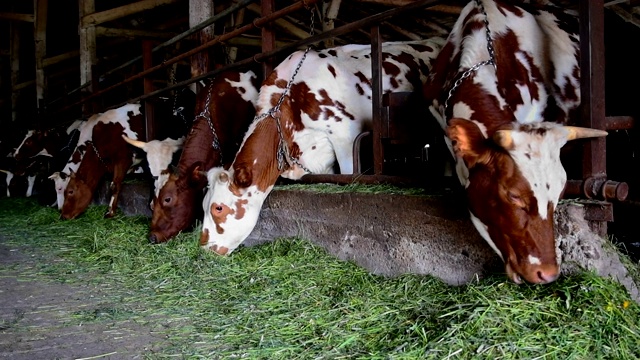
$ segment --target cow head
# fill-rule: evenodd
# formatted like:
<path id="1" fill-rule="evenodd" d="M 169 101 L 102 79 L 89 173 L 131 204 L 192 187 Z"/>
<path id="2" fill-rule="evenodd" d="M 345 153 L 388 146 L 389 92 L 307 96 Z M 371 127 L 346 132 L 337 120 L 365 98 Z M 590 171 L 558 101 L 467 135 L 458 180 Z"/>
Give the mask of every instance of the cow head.
<path id="1" fill-rule="evenodd" d="M 198 162 L 191 166 L 185 174 L 170 174 L 165 184 L 161 188 L 158 194 L 157 200 L 153 205 L 153 213 L 148 240 L 152 243 L 160 243 L 165 242 L 178 234 L 181 230 L 189 228 L 196 218 L 202 218 L 202 208 L 198 205 L 202 199 L 203 187 L 206 180 L 206 176 L 201 169 L 202 164 Z"/>
<path id="2" fill-rule="evenodd" d="M 454 118 L 449 121 L 447 132 L 458 160 L 462 162 L 468 171 L 466 179 L 461 179 L 466 188 L 472 222 L 483 237 L 503 259 L 508 277 L 518 284 L 525 280 L 532 283 L 546 283 L 554 281 L 560 273 L 560 265 L 557 258 L 554 231 L 553 214 L 565 185 L 567 177 L 560 160 L 560 149 L 569 140 L 587 137 L 606 136 L 606 131 L 564 126 L 554 123 L 545 122 L 501 129 L 490 138 L 485 137 L 480 127 L 474 122 L 466 119 Z"/>
<path id="3" fill-rule="evenodd" d="M 86 183 L 85 179 L 77 176 L 75 172 L 72 172 L 68 177 L 68 183 L 64 191 L 64 198 L 61 213 L 62 219 L 68 220 L 73 219 L 80 215 L 90 204 L 93 198 L 93 189 Z"/>
<path id="4" fill-rule="evenodd" d="M 175 156 L 182 148 L 185 138 L 184 136 L 177 139 L 168 138 L 164 140 L 154 140 L 147 142 L 141 141 L 136 139 L 132 139 L 125 135 L 122 135 L 123 139 L 128 143 L 144 151 L 146 155 L 149 170 L 154 181 L 154 191 L 150 206 L 153 210 L 155 200 L 158 196 L 160 190 L 168 180 L 170 172 L 170 165 L 174 160 Z"/>
<path id="5" fill-rule="evenodd" d="M 203 202 L 204 216 L 200 244 L 204 249 L 212 251 L 220 255 L 228 255 L 233 251 L 247 238 L 254 228 L 258 220 L 262 204 L 272 188 L 272 184 L 265 190 L 261 190 L 258 186 L 252 183 L 250 169 L 243 167 L 239 168 L 235 171 L 227 171 L 220 167 L 215 167 L 208 171 L 207 175 L 208 181 L 208 188 Z"/>
<path id="6" fill-rule="evenodd" d="M 54 180 L 54 185 L 56 193 L 56 201 L 58 210 L 62 210 L 62 208 L 64 201 L 64 192 L 69 182 L 69 177 L 66 173 L 62 172 L 55 172 L 47 178 Z"/>

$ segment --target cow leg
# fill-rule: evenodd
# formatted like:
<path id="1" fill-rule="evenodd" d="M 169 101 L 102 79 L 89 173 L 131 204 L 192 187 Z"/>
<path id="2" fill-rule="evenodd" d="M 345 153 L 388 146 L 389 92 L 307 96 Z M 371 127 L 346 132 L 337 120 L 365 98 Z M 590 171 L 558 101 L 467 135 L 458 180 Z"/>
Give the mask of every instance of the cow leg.
<path id="1" fill-rule="evenodd" d="M 119 163 L 114 168 L 113 178 L 112 182 L 110 186 L 111 197 L 108 210 L 104 217 L 107 218 L 112 218 L 116 214 L 117 204 L 123 181 L 127 171 L 131 164 L 131 162 L 127 162 L 123 164 Z"/>
<path id="2" fill-rule="evenodd" d="M 335 151 L 335 155 L 338 162 L 341 174 L 353 174 L 353 144 L 355 139 L 358 134 L 348 134 L 344 137 L 340 137 L 330 136 L 330 140 L 333 146 L 333 150 Z"/>

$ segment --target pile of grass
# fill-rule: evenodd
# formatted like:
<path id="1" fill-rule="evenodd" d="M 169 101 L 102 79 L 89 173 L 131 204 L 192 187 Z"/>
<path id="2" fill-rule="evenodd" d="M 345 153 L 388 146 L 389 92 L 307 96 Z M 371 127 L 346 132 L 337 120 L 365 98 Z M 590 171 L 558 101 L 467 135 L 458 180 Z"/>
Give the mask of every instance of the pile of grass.
<path id="1" fill-rule="evenodd" d="M 56 209 L 44 208 L 27 199 L 1 199 L 0 204 L 0 230 L 8 244 L 50 253 L 65 260 L 39 265 L 42 275 L 58 281 L 76 281 L 78 273 L 86 274 L 81 278 L 122 290 L 120 306 L 107 315 L 115 316 L 119 313 L 146 319 L 148 326 L 165 331 L 169 345 L 149 357 L 283 359 L 640 359 L 640 307 L 618 283 L 587 273 L 563 278 L 549 285 L 515 285 L 499 274 L 459 287 L 449 286 L 432 277 L 408 274 L 394 278 L 373 275 L 352 263 L 340 261 L 303 239 L 278 239 L 272 243 L 239 249 L 228 257 L 215 256 L 198 248 L 198 233 L 184 233 L 166 244 L 150 246 L 146 239 L 148 219 L 140 217 L 101 218 L 107 207 L 93 206 L 77 220 L 61 221 Z M 77 321 L 104 321 L 102 317 L 79 314 Z"/>

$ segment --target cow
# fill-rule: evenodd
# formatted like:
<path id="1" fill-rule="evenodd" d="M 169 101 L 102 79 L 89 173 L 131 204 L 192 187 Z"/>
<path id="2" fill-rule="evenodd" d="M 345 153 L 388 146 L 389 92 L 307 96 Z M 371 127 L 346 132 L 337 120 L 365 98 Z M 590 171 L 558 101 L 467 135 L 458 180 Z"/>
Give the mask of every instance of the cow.
<path id="1" fill-rule="evenodd" d="M 160 190 L 168 180 L 169 175 L 172 170 L 170 167 L 177 164 L 176 158 L 181 154 L 181 152 L 186 135 L 177 139 L 169 138 L 162 140 L 153 140 L 146 142 L 130 138 L 122 134 L 123 139 L 128 143 L 144 151 L 152 178 L 154 181 L 152 198 L 150 204 L 151 209 L 153 209 L 153 205 L 157 197 Z"/>
<path id="2" fill-rule="evenodd" d="M 53 172 L 49 177 L 49 179 L 53 180 L 56 193 L 56 202 L 58 210 L 62 210 L 64 199 L 64 192 L 69 181 L 69 175 L 73 172 L 77 170 L 91 140 L 94 126 L 98 123 L 102 113 L 98 113 L 90 116 L 87 120 L 80 123 L 78 127 L 79 133 L 77 141 L 75 141 L 76 145 L 69 158 L 61 170 Z"/>
<path id="3" fill-rule="evenodd" d="M 83 120 L 76 120 L 68 126 L 43 129 L 41 128 L 30 129 L 17 147 L 14 154 L 15 162 L 15 174 L 17 178 L 24 177 L 28 178 L 28 187 L 26 191 L 26 196 L 30 196 L 34 191 L 39 193 L 42 203 L 49 205 L 50 196 L 55 196 L 55 190 L 53 182 L 49 182 L 48 177 L 55 171 L 61 170 L 76 145 Z M 33 190 L 35 185 L 37 189 Z"/>
<path id="4" fill-rule="evenodd" d="M 560 151 L 567 141 L 580 138 L 606 136 L 606 131 L 568 126 L 576 114 L 580 102 L 578 21 L 576 16 L 551 5 L 527 8 L 502 1 L 470 1 L 463 9 L 434 65 L 423 92 L 431 111 L 446 133 L 446 141 L 456 162 L 456 172 L 466 194 L 471 220 L 479 233 L 503 260 L 508 278 L 514 282 L 547 283 L 555 281 L 560 273 L 560 264 L 557 258 L 554 234 L 554 212 L 563 191 L 567 177 L 560 158 Z"/>
<path id="5" fill-rule="evenodd" d="M 103 177 L 108 174 L 113 176 L 110 186 L 111 197 L 108 209 L 104 216 L 109 219 L 115 215 L 122 183 L 127 172 L 133 162 L 133 150 L 122 137 L 123 134 L 133 139 L 137 139 L 144 129 L 144 117 L 140 110 L 140 103 L 124 105 L 118 108 L 109 110 L 100 115 L 93 126 L 90 140 L 84 142 L 84 154 L 76 171 L 71 171 L 69 175 L 69 181 L 64 191 L 64 199 L 61 211 L 61 218 L 67 220 L 75 218 L 85 211 L 93 199 L 94 193 Z"/>
<path id="6" fill-rule="evenodd" d="M 181 155 L 175 172 L 170 173 L 166 183 L 161 187 L 154 205 L 148 240 L 154 244 L 168 241 L 182 231 L 191 228 L 197 219 L 202 219 L 202 200 L 207 181 L 204 172 L 215 166 L 228 167 L 239 147 L 243 137 L 255 115 L 255 106 L 257 101 L 259 81 L 255 71 L 228 71 L 220 73 L 198 92 L 197 96 L 195 121 L 184 143 Z"/>
<path id="7" fill-rule="evenodd" d="M 298 179 L 306 173 L 333 173 L 336 161 L 342 174 L 353 173 L 353 141 L 361 132 L 372 127 L 371 45 L 351 44 L 317 51 L 308 50 L 294 52 L 274 69 L 261 86 L 257 109 L 259 116 L 253 121 L 229 170 L 217 167 L 208 171 L 208 190 L 203 205 L 204 215 L 200 243 L 203 248 L 221 255 L 229 254 L 245 240 L 256 225 L 262 205 L 279 177 Z M 444 41 L 441 37 L 423 40 L 402 42 L 383 42 L 382 47 L 382 83 L 384 92 L 418 91 L 426 80 L 432 64 Z"/>

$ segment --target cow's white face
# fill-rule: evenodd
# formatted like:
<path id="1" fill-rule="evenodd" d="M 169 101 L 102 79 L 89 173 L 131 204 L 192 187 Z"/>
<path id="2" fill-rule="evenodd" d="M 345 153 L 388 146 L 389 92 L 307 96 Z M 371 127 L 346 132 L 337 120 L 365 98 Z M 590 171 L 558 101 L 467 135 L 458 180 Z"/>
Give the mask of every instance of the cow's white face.
<path id="1" fill-rule="evenodd" d="M 62 209 L 64 202 L 64 192 L 69 182 L 69 176 L 64 173 L 59 172 L 55 172 L 48 178 L 53 180 L 56 192 L 56 200 L 58 211 Z"/>
<path id="2" fill-rule="evenodd" d="M 260 211 L 265 199 L 272 187 L 265 192 L 258 190 L 257 186 L 253 185 L 246 188 L 238 188 L 232 181 L 233 174 L 219 166 L 208 171 L 208 188 L 203 203 L 204 216 L 200 244 L 204 249 L 209 250 L 221 255 L 227 255 L 233 251 L 247 238 L 254 228 L 258 220 Z"/>

